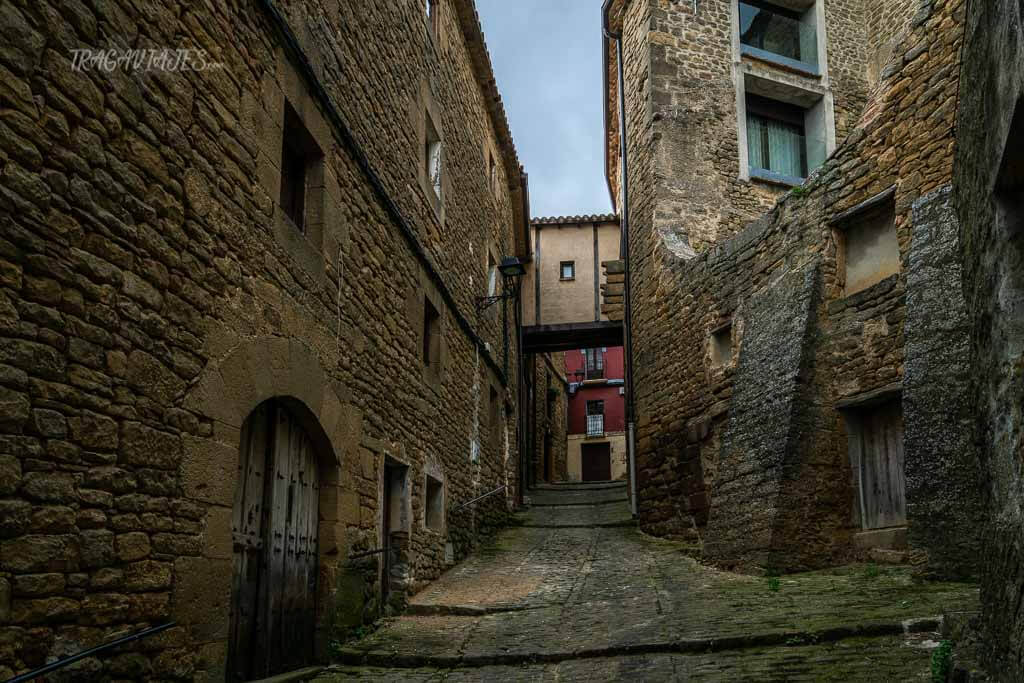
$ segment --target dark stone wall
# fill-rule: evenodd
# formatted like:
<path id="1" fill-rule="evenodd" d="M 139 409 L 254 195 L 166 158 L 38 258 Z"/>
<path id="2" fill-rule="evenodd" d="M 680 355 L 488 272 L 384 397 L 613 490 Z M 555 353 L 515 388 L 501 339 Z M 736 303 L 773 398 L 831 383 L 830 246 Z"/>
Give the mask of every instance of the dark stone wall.
<path id="1" fill-rule="evenodd" d="M 714 561 L 744 566 L 769 566 L 777 515 L 791 501 L 781 499 L 788 462 L 798 450 L 805 419 L 803 396 L 811 392 L 807 382 L 813 351 L 811 346 L 816 314 L 821 293 L 818 263 L 812 262 L 800 270 L 790 273 L 751 298 L 744 312 L 746 322 L 742 351 L 734 380 L 735 386 L 722 442 L 713 490 L 713 501 L 706 531 L 705 556 Z"/>
<path id="2" fill-rule="evenodd" d="M 907 489 L 908 542 L 916 551 L 926 574 L 965 578 L 977 575 L 983 512 L 979 494 L 980 474 L 973 445 L 974 407 L 970 399 L 969 339 L 970 328 L 963 294 L 959 224 L 953 205 L 951 188 L 945 187 L 917 200 L 913 209 L 914 230 L 907 258 L 907 312 L 904 326 L 905 348 L 903 399 L 906 485 Z"/>
<path id="3" fill-rule="evenodd" d="M 638 517 L 645 532 L 702 540 L 710 554 L 723 564 L 748 564 L 747 551 L 776 570 L 824 566 L 849 559 L 856 551 L 852 539 L 857 530 L 846 431 L 840 407 L 854 405 L 878 392 L 894 391 L 904 379 L 906 352 L 925 353 L 905 338 L 911 244 L 917 227 L 914 202 L 951 182 L 964 1 L 939 0 L 920 6 L 906 26 L 866 106 L 850 121 L 849 134 L 836 151 L 800 188 L 783 196 L 772 210 L 731 237 L 689 255 L 657 228 L 658 199 L 642 192 L 631 196 L 630 224 L 638 482 Z M 722 445 L 736 420 L 750 420 L 742 432 L 775 431 L 780 427 L 756 412 L 734 417 L 750 375 L 740 377 L 753 327 L 764 323 L 753 312 L 754 302 L 782 276 L 803 271 L 812 261 L 819 264 L 821 295 L 806 342 L 810 347 L 804 393 L 776 398 L 793 402 L 800 424 L 791 428 L 775 516 L 765 537 L 748 536 L 749 549 L 741 548 L 742 534 L 716 539 L 720 513 L 751 521 L 758 510 L 730 510 L 713 482 L 730 480 L 719 472 L 733 455 Z M 842 232 L 831 220 L 864 201 L 891 190 L 901 271 L 849 296 L 845 291 L 841 258 Z M 639 124 L 630 130 L 630 176 L 651 185 L 659 141 Z M 929 566 L 960 576 L 962 566 L 956 558 L 942 559 L 944 553 L 971 553 L 959 540 L 941 545 L 923 530 L 919 540 L 935 549 Z M 733 326 L 733 362 L 716 366 L 709 353 L 710 333 L 730 320 Z M 925 463 L 948 452 L 925 439 L 906 442 L 911 463 Z M 907 491 L 921 511 L 941 508 L 926 497 L 946 497 L 949 491 L 920 485 Z M 627 71 L 627 110 L 639 110 L 658 96 L 634 85 Z M 626 21 L 627 62 L 644 54 L 634 34 L 640 29 Z M 775 352 L 785 355 L 800 339 L 781 337 Z M 750 449 L 764 449 L 770 461 L 776 443 L 749 441 Z M 737 505 L 756 507 L 758 499 L 736 497 Z M 930 374 L 913 380 L 922 383 L 939 380 Z"/>
<path id="4" fill-rule="evenodd" d="M 1024 129 L 1024 39 L 1022 9 L 1019 0 L 992 0 L 970 3 L 965 40 L 961 94 L 958 114 L 955 195 L 964 253 L 964 281 L 967 306 L 973 329 L 970 352 L 971 374 L 975 381 L 971 400 L 976 409 L 975 429 L 989 524 L 977 530 L 983 538 L 981 594 L 989 668 L 1001 681 L 1024 680 L 1024 438 L 1024 269 L 1024 249 L 1021 244 L 1020 199 L 1024 190 L 1020 175 Z M 1007 219 L 1015 213 L 1017 224 Z"/>
<path id="5" fill-rule="evenodd" d="M 501 363 L 482 348 L 502 348 L 501 318 L 474 315 L 474 298 L 485 293 L 487 243 L 506 255 L 516 248 L 518 164 L 499 107 L 471 2 L 439 2 L 436 27 L 428 28 L 422 2 L 277 2 L 311 69 L 309 78 L 262 3 L 4 2 L 0 11 L 0 347 L 0 679 L 147 626 L 175 619 L 178 626 L 141 645 L 76 664 L 79 679 L 224 680 L 232 585 L 232 517 L 242 420 L 263 400 L 283 395 L 303 404 L 322 431 L 317 609 L 319 650 L 353 624 L 379 615 L 380 554 L 362 559 L 352 577 L 348 556 L 381 546 L 382 465 L 390 458 L 408 465 L 406 587 L 414 591 L 507 520 L 517 481 L 515 423 L 505 415 L 495 428 L 509 437 L 485 442 L 477 464 L 468 457 L 482 387 L 496 384 L 515 412 L 515 381 L 500 386 Z M 310 176 L 307 231 L 299 232 L 279 205 L 283 122 L 286 97 L 322 152 L 322 178 Z M 72 69 L 72 50 L 121 46 L 203 49 L 220 66 L 199 70 Z M 446 144 L 443 220 L 420 183 L 423 115 L 432 106 Z M 442 532 L 425 526 L 425 475 L 443 479 L 448 513 Z M 440 313 L 441 360 L 428 370 L 422 362 L 424 299 Z M 509 480 L 510 491 L 454 513 L 456 505 Z M 495 149 L 500 181 L 489 186 L 485 150 Z M 347 121 L 361 155 L 330 111 Z"/>

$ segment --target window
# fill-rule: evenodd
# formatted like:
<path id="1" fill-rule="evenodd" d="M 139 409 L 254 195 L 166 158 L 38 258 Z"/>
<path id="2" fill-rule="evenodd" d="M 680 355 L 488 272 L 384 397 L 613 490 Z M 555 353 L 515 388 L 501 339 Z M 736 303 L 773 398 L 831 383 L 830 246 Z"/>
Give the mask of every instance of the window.
<path id="1" fill-rule="evenodd" d="M 802 13 L 757 0 L 744 0 L 739 3 L 739 33 L 743 53 L 804 68 L 816 73 L 818 65 L 816 26 L 814 5 Z"/>
<path id="2" fill-rule="evenodd" d="M 488 180 L 490 189 L 492 193 L 497 194 L 497 169 L 493 154 L 489 149 L 488 151 Z"/>
<path id="3" fill-rule="evenodd" d="M 758 175 L 758 170 L 799 184 L 808 174 L 807 149 L 804 125 L 805 111 L 798 106 L 772 100 L 749 93 L 746 98 L 748 160 L 752 175 Z"/>
<path id="4" fill-rule="evenodd" d="M 422 360 L 425 367 L 436 367 L 439 362 L 440 350 L 440 315 L 429 299 L 424 297 L 423 333 L 422 338 Z"/>
<path id="5" fill-rule="evenodd" d="M 882 404 L 851 410 L 846 414 L 849 431 L 849 449 L 854 476 L 861 527 L 866 530 L 906 525 L 906 514 L 902 411 L 899 400 L 892 400 Z"/>
<path id="6" fill-rule="evenodd" d="M 289 102 L 286 101 L 283 126 L 281 168 L 280 205 L 283 211 L 299 231 L 305 232 L 306 218 L 308 176 L 314 175 L 315 166 L 320 163 L 322 155 L 311 134 L 307 131 L 300 118 Z"/>
<path id="7" fill-rule="evenodd" d="M 710 351 L 711 361 L 713 366 L 721 366 L 728 365 L 732 360 L 732 326 L 730 324 L 714 330 L 711 334 L 710 345 Z"/>
<path id="8" fill-rule="evenodd" d="M 560 263 L 560 279 L 564 281 L 574 280 L 575 276 L 575 261 L 564 261 Z"/>
<path id="9" fill-rule="evenodd" d="M 426 166 L 425 171 L 428 184 L 439 201 L 442 195 L 442 143 L 436 130 L 428 116 L 425 160 Z"/>
<path id="10" fill-rule="evenodd" d="M 592 400 L 586 402 L 587 436 L 604 436 L 604 400 Z"/>
<path id="11" fill-rule="evenodd" d="M 895 227 L 894 193 L 890 193 L 888 197 L 879 204 L 840 221 L 837 241 L 840 247 L 839 261 L 844 277 L 844 294 L 848 296 L 868 288 L 900 271 L 900 256 Z"/>
<path id="12" fill-rule="evenodd" d="M 444 527 L 444 486 L 442 481 L 432 476 L 427 473 L 425 483 L 424 510 L 424 523 L 427 528 L 440 533 Z"/>
<path id="13" fill-rule="evenodd" d="M 498 265 L 492 252 L 488 252 L 487 296 L 495 296 L 497 291 L 498 271 Z"/>
<path id="14" fill-rule="evenodd" d="M 603 354 L 601 349 L 594 349 L 588 349 L 584 350 L 585 366 L 585 379 L 604 379 L 603 364 Z"/>
<path id="15" fill-rule="evenodd" d="M 438 6 L 439 0 L 425 0 L 425 8 L 428 31 L 432 37 L 436 37 L 438 17 Z"/>

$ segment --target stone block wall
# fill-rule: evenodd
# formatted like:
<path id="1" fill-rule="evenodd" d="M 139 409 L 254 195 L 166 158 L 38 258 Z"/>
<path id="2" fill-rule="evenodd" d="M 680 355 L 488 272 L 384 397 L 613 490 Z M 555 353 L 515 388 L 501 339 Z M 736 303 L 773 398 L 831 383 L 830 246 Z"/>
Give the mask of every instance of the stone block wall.
<path id="1" fill-rule="evenodd" d="M 420 1 L 397 3 L 283 3 L 272 13 L 262 6 L 15 2 L 0 10 L 3 34 L 11 37 L 0 57 L 0 427 L 0 675 L 4 677 L 149 625 L 176 620 L 176 628 L 119 652 L 76 665 L 80 678 L 224 679 L 232 585 L 232 514 L 242 422 L 259 403 L 276 396 L 292 397 L 314 428 L 321 471 L 317 623 L 319 654 L 348 627 L 379 614 L 380 568 L 376 556 L 349 565 L 347 555 L 381 545 L 382 467 L 387 460 L 408 465 L 408 589 L 434 577 L 505 520 L 516 493 L 515 351 L 507 373 L 482 344 L 501 349 L 500 318 L 476 318 L 473 300 L 484 293 L 487 243 L 511 254 L 524 243 L 520 171 L 492 80 L 471 2 L 437 2 L 437 28 L 428 28 Z M 311 185 L 306 234 L 298 233 L 278 206 L 283 112 L 286 98 L 322 152 L 322 175 Z M 73 50 L 130 45 L 202 49 L 214 67 L 201 70 L 72 69 Z M 440 215 L 415 182 L 421 163 L 419 133 L 428 97 L 445 141 L 445 211 Z M 507 480 L 510 492 L 448 516 L 440 534 L 423 523 L 426 473 L 444 480 L 448 509 Z M 469 458 L 489 386 L 500 391 L 499 440 L 483 441 L 478 463 Z M 424 302 L 439 311 L 439 369 L 422 367 Z M 485 151 L 497 152 L 501 182 L 489 187 Z M 294 34 L 300 53 L 286 49 L 285 30 Z"/>
<path id="2" fill-rule="evenodd" d="M 641 178 L 649 177 L 647 162 L 657 145 L 643 130 L 630 130 L 630 224 L 635 387 L 638 424 L 639 515 L 642 527 L 651 533 L 701 537 L 722 564 L 746 564 L 746 554 L 764 545 L 728 548 L 728 538 L 709 538 L 715 526 L 704 526 L 709 515 L 740 515 L 767 502 L 753 495 L 719 502 L 716 487 L 733 476 L 722 470 L 732 448 L 729 433 L 765 429 L 764 439 L 751 441 L 750 456 L 782 446 L 767 436 L 777 425 L 755 414 L 736 414 L 744 392 L 752 390 L 736 368 L 745 362 L 747 335 L 765 320 L 753 320 L 755 304 L 778 284 L 817 263 L 822 292 L 805 338 L 807 358 L 799 390 L 777 394 L 771 400 L 793 404 L 800 437 L 782 448 L 780 485 L 769 550 L 751 562 L 776 569 L 822 566 L 851 556 L 853 496 L 846 429 L 840 409 L 902 382 L 908 342 L 905 337 L 911 245 L 919 221 L 926 232 L 933 219 L 911 212 L 916 200 L 952 182 L 953 132 L 964 9 L 962 0 L 931 3 L 903 36 L 879 85 L 839 148 L 803 186 L 783 196 L 771 211 L 736 234 L 697 254 L 687 253 L 655 226 L 659 200 L 632 191 L 634 159 Z M 850 296 L 845 295 L 840 251 L 841 229 L 831 220 L 890 190 L 902 271 Z M 965 548 L 910 534 L 934 572 L 960 576 Z M 715 360 L 710 339 L 728 325 L 732 356 L 725 364 Z M 907 462 L 943 456 L 926 442 L 907 443 Z M 949 490 L 907 487 L 923 510 Z M 778 351 L 803 344 L 796 331 L 776 340 Z M 963 380 L 953 366 L 928 382 Z M 736 471 L 763 470 L 754 458 L 740 465 Z"/>
<path id="3" fill-rule="evenodd" d="M 733 19 L 735 0 L 710 0 L 694 4 L 669 0 L 630 0 L 625 7 L 628 64 L 635 63 L 647 73 L 626 73 L 627 83 L 640 76 L 645 87 L 646 105 L 640 110 L 644 120 L 635 120 L 629 103 L 629 136 L 649 135 L 649 150 L 638 155 L 650 154 L 652 189 L 655 203 L 650 220 L 661 241 L 682 258 L 730 236 L 771 207 L 786 189 L 776 185 L 742 179 L 737 118 L 737 84 L 748 70 L 764 72 L 765 66 L 746 57 L 734 62 Z M 821 92 L 829 91 L 835 114 L 835 141 L 840 142 L 850 133 L 866 101 L 867 87 L 865 64 L 866 21 L 862 0 L 825 3 L 823 13 L 828 46 L 827 77 L 809 78 L 779 71 L 779 75 Z M 627 19 L 642 14 L 638 5 L 649 5 L 644 14 L 650 19 L 635 25 Z M 630 162 L 631 175 L 635 165 L 645 166 L 634 154 Z M 628 27 L 635 26 L 640 36 L 629 40 Z"/>
<path id="4" fill-rule="evenodd" d="M 1021 373 L 1024 320 L 1021 307 L 1024 266 L 1020 238 L 1020 198 L 1023 193 L 1021 136 L 1024 131 L 1024 35 L 1020 3 L 1012 0 L 996 0 L 986 3 L 971 3 L 966 21 L 965 52 L 958 117 L 954 200 L 960 223 L 960 237 L 965 256 L 963 272 L 966 306 L 973 332 L 970 342 L 970 374 L 973 379 L 970 404 L 975 410 L 974 437 L 979 446 L 979 462 L 987 523 L 976 531 L 981 537 L 983 567 L 981 594 L 986 659 L 996 680 L 1013 682 L 1024 677 L 1024 513 L 1024 467 L 1021 456 L 1024 445 L 1024 384 Z"/>
<path id="5" fill-rule="evenodd" d="M 545 441 L 548 441 L 550 450 L 552 482 L 559 482 L 568 480 L 567 448 L 568 410 L 568 386 L 565 374 L 564 352 L 554 352 L 534 355 L 527 360 L 533 373 L 531 384 L 533 388 L 533 402 L 531 406 L 531 460 L 532 486 L 545 481 Z"/>

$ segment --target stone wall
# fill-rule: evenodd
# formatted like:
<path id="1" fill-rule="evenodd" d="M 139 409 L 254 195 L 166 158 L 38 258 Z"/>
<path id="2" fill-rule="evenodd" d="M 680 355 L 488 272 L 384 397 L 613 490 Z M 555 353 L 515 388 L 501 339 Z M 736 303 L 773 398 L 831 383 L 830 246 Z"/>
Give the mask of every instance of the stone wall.
<path id="1" fill-rule="evenodd" d="M 0 12 L 6 46 L 0 53 L 3 108 L 0 135 L 0 676 L 4 677 L 128 632 L 174 619 L 177 627 L 135 646 L 75 665 L 79 678 L 224 679 L 232 580 L 232 511 L 242 421 L 260 402 L 278 395 L 294 398 L 319 435 L 321 471 L 318 594 L 318 654 L 348 627 L 378 615 L 379 567 L 376 556 L 348 566 L 348 554 L 380 546 L 382 467 L 386 459 L 409 466 L 407 589 L 413 590 L 469 551 L 482 535 L 504 522 L 516 494 L 515 365 L 514 347 L 508 371 L 482 345 L 501 350 L 500 318 L 474 315 L 474 298 L 484 294 L 487 243 L 511 254 L 526 243 L 519 168 L 491 77 L 471 2 L 438 2 L 436 30 L 428 28 L 420 1 L 383 6 L 372 3 L 287 3 L 280 9 L 301 53 L 286 49 L 281 25 L 261 6 L 8 3 Z M 299 233 L 278 206 L 283 112 L 286 98 L 320 149 L 322 177 L 311 180 L 306 234 Z M 72 49 L 128 45 L 201 48 L 222 67 L 185 71 L 72 70 Z M 446 147 L 443 209 L 420 190 L 423 112 L 435 113 Z M 448 516 L 442 534 L 425 528 L 423 490 L 426 472 L 444 480 L 448 508 L 506 481 L 510 492 Z M 500 439 L 483 443 L 478 463 L 470 463 L 470 441 L 479 439 L 481 407 L 493 385 L 507 408 L 498 412 Z M 438 362 L 425 369 L 422 361 L 425 300 L 440 312 Z M 485 163 L 488 147 L 498 154 L 500 182 L 490 188 Z"/>
<path id="2" fill-rule="evenodd" d="M 1024 95 L 1024 37 L 1020 2 L 999 0 L 985 3 L 971 2 L 967 22 L 959 114 L 955 195 L 964 253 L 964 289 L 973 332 L 970 351 L 970 375 L 975 378 L 970 404 L 976 408 L 975 437 L 978 447 L 989 524 L 977 531 L 984 540 L 981 599 L 984 612 L 986 659 L 997 680 L 1014 681 L 1024 677 L 1024 516 L 1024 470 L 1021 459 L 1024 431 L 1021 426 L 1024 386 L 1020 372 L 1024 331 L 1022 308 L 1024 260 L 1020 243 L 1020 199 L 1023 187 L 1021 140 L 1024 128 L 1021 100 Z"/>
<path id="3" fill-rule="evenodd" d="M 663 244 L 684 257 L 734 233 L 768 209 L 786 190 L 776 185 L 743 179 L 737 112 L 737 84 L 748 70 L 764 70 L 762 65 L 746 57 L 739 59 L 733 39 L 733 0 L 712 0 L 694 4 L 669 0 L 629 0 L 624 10 L 627 91 L 637 82 L 645 106 L 627 103 L 628 131 L 631 138 L 650 135 L 648 151 L 631 154 L 630 173 L 648 175 L 646 155 L 651 155 L 649 176 L 655 204 L 650 219 Z M 824 20 L 828 44 L 828 77 L 804 78 L 785 73 L 781 75 L 828 94 L 835 105 L 835 141 L 841 141 L 851 130 L 866 100 L 865 59 L 865 24 L 861 0 L 824 3 Z M 641 193 L 647 180 L 638 179 Z"/>
<path id="4" fill-rule="evenodd" d="M 901 39 L 876 91 L 859 116 L 851 119 L 844 143 L 804 185 L 782 197 L 774 209 L 734 236 L 695 254 L 679 250 L 679 242 L 656 228 L 660 203 L 632 190 L 633 177 L 650 178 L 649 161 L 660 143 L 638 126 L 630 130 L 630 224 L 635 387 L 638 423 L 639 516 L 642 528 L 653 533 L 705 538 L 712 556 L 724 564 L 770 564 L 773 569 L 820 566 L 850 557 L 854 532 L 852 475 L 846 450 L 847 432 L 840 410 L 903 382 L 906 348 L 907 274 L 916 221 L 934 223 L 927 213 L 915 219 L 911 206 L 921 197 L 950 183 L 952 177 L 953 129 L 964 8 L 961 0 L 930 3 Z M 747 335 L 766 323 L 756 306 L 773 288 L 818 262 L 822 293 L 809 331 L 797 330 L 775 341 L 779 349 L 806 346 L 802 380 L 772 400 L 792 405 L 799 435 L 783 447 L 777 440 L 753 438 L 758 427 L 769 429 L 757 412 L 737 414 L 745 394 L 754 389 L 739 377 L 768 373 L 771 356 L 746 347 Z M 840 251 L 842 226 L 831 221 L 889 189 L 903 271 L 850 296 L 845 295 Z M 729 546 L 728 537 L 709 538 L 712 528 L 734 528 L 730 536 L 742 543 L 747 522 L 704 528 L 708 517 L 743 515 L 756 507 L 773 507 L 762 497 L 738 494 L 722 502 L 716 498 L 717 486 L 733 477 L 722 469 L 733 452 L 749 459 L 735 471 L 758 469 L 757 456 L 781 447 L 778 494 L 767 551 L 762 543 Z M 934 573 L 961 574 L 963 549 L 921 535 L 913 538 Z M 730 324 L 731 361 L 715 363 L 710 339 Z M 931 443 L 908 441 L 907 462 L 920 462 L 933 454 Z M 922 509 L 950 490 L 910 487 Z M 954 383 L 962 378 L 953 366 L 940 380 Z M 747 353 L 753 354 L 751 370 L 739 374 Z M 752 439 L 739 451 L 734 436 Z M 688 5 L 672 11 L 690 12 Z"/>
<path id="5" fill-rule="evenodd" d="M 874 86 L 878 81 L 882 70 L 891 60 L 900 38 L 910 23 L 926 13 L 929 0 L 864 0 L 864 16 L 866 20 L 866 32 L 867 44 L 866 57 L 867 79 L 870 86 Z"/>
<path id="6" fill-rule="evenodd" d="M 567 445 L 566 441 L 567 427 L 568 386 L 565 374 L 564 352 L 531 355 L 527 360 L 533 373 L 531 384 L 533 390 L 531 434 L 531 485 L 543 483 L 546 477 L 544 457 L 546 440 L 549 444 L 551 463 L 551 482 L 567 481 L 568 476 Z"/>

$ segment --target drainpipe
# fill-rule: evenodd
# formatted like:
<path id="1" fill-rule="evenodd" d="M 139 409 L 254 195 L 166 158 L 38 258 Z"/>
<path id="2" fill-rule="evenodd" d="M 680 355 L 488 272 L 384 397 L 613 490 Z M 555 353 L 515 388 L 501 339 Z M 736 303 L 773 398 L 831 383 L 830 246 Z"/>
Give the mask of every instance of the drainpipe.
<path id="1" fill-rule="evenodd" d="M 606 0 L 602 8 L 602 25 L 605 38 L 615 41 L 617 68 L 618 90 L 620 162 L 622 202 L 620 209 L 620 223 L 621 237 L 620 250 L 624 263 L 624 336 L 626 375 L 626 391 L 627 447 L 631 496 L 631 511 L 634 517 L 637 515 L 637 478 L 635 444 L 635 422 L 636 418 L 634 398 L 631 305 L 631 275 L 629 225 L 629 191 L 624 78 L 622 39 L 621 33 L 614 33 L 609 29 L 608 13 L 612 0 Z M 607 76 L 606 71 L 604 77 L 607 84 Z"/>
<path id="2" fill-rule="evenodd" d="M 516 283 L 514 302 L 514 321 L 516 334 L 517 404 L 519 411 L 518 447 L 519 463 L 519 482 L 517 500 L 517 507 L 522 508 L 525 502 L 525 488 L 527 480 L 527 460 L 526 455 L 529 422 L 526 401 L 524 395 L 525 383 L 525 355 L 523 351 L 522 296 L 522 279 Z M 530 215 L 528 175 L 520 166 L 521 208 L 525 228 L 525 243 L 523 247 L 526 254 L 526 261 L 532 259 L 529 240 Z"/>

